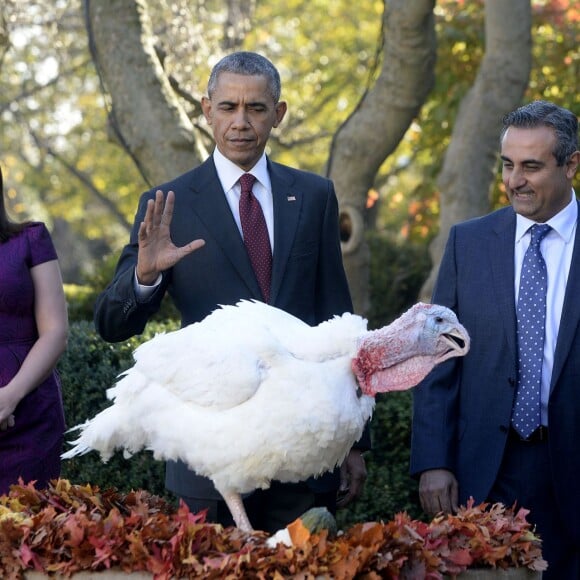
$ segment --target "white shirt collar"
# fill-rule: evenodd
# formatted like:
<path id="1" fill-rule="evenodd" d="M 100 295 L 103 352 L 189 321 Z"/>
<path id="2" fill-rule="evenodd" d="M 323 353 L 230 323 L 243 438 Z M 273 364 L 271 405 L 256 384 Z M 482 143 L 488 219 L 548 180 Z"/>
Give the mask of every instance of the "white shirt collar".
<path id="1" fill-rule="evenodd" d="M 268 191 L 271 189 L 269 176 L 267 166 L 267 160 L 265 152 L 254 166 L 249 171 L 245 172 L 238 166 L 223 155 L 216 146 L 213 153 L 214 162 L 218 176 L 223 188 L 224 192 L 230 191 L 237 183 L 241 175 L 245 173 L 251 173 Z"/>
<path id="2" fill-rule="evenodd" d="M 572 190 L 570 203 L 558 213 L 546 222 L 563 239 L 565 243 L 569 243 L 572 239 L 574 233 L 578 215 L 578 206 L 574 190 Z M 527 233 L 530 227 L 537 223 L 516 213 L 516 242 L 519 242 L 523 236 Z"/>

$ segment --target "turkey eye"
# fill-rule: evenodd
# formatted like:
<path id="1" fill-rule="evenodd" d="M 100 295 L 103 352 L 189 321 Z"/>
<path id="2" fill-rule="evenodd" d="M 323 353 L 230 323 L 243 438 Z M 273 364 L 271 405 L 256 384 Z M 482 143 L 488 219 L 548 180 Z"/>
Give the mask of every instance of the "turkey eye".
<path id="1" fill-rule="evenodd" d="M 436 323 L 440 324 L 441 323 L 443 322 L 443 317 L 439 316 L 438 315 L 435 319 Z"/>

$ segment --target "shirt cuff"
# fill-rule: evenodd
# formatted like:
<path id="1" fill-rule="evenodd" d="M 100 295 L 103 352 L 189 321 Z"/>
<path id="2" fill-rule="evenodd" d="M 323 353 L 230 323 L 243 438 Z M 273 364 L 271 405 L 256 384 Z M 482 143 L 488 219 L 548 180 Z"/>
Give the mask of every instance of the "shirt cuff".
<path id="1" fill-rule="evenodd" d="M 151 297 L 160 284 L 162 280 L 162 274 L 160 274 L 156 280 L 152 285 L 144 285 L 139 283 L 136 272 L 136 268 L 135 267 L 134 276 L 134 290 L 138 301 L 145 301 Z"/>

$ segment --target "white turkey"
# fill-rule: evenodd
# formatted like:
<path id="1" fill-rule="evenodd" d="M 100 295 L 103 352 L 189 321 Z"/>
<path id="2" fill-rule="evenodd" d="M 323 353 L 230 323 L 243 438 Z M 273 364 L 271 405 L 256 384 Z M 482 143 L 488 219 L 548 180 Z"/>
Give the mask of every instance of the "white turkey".
<path id="1" fill-rule="evenodd" d="M 130 454 L 147 448 L 159 459 L 184 461 L 196 472 L 211 479 L 226 502 L 239 529 L 252 530 L 239 494 L 269 486 L 272 479 L 293 483 L 332 469 L 342 462 L 373 413 L 376 393 L 411 388 L 427 375 L 434 366 L 452 357 L 465 355 L 469 348 L 469 336 L 449 308 L 418 303 L 390 325 L 376 331 L 367 331 L 367 321 L 359 316 L 347 313 L 313 327 L 283 311 L 259 302 L 243 301 L 234 306 L 222 306 L 200 322 L 170 333 L 160 334 L 134 350 L 135 363 L 106 394 L 114 404 L 76 428 L 81 434 L 62 458 L 70 458 L 96 449 L 106 462 L 118 448 Z"/>

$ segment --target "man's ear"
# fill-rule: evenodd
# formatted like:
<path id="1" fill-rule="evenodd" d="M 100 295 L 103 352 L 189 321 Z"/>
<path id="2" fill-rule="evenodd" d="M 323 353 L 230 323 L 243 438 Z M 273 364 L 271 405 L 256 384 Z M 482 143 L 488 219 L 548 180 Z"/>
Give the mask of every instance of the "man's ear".
<path id="1" fill-rule="evenodd" d="M 275 105 L 276 121 L 273 126 L 276 127 L 281 123 L 286 113 L 287 109 L 287 103 L 284 101 L 280 101 Z"/>
<path id="2" fill-rule="evenodd" d="M 580 151 L 575 151 L 570 157 L 567 162 L 566 175 L 569 179 L 573 179 L 574 176 L 579 166 L 580 162 Z"/>
<path id="3" fill-rule="evenodd" d="M 203 96 L 201 102 L 202 111 L 207 122 L 210 126 L 212 124 L 211 117 L 211 112 L 212 108 L 211 99 L 207 97 Z"/>

